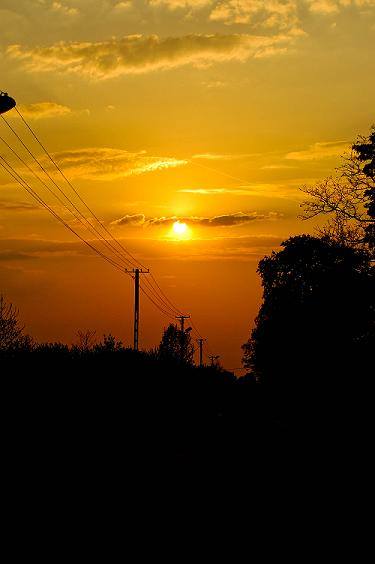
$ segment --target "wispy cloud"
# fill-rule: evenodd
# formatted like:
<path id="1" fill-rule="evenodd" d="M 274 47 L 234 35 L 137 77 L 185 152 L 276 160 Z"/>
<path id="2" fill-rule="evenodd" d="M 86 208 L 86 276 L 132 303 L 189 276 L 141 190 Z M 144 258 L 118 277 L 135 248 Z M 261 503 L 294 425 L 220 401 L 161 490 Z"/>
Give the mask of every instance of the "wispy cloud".
<path id="1" fill-rule="evenodd" d="M 2 261 L 6 262 L 11 261 L 29 260 L 33 258 L 35 258 L 31 255 L 26 253 L 10 250 L 0 250 L 0 262 Z"/>
<path id="2" fill-rule="evenodd" d="M 265 165 L 261 167 L 261 170 L 276 170 L 291 169 L 295 169 L 296 167 L 292 165 L 288 165 L 282 164 L 281 163 L 279 164 Z"/>
<path id="3" fill-rule="evenodd" d="M 225 87 L 226 85 L 226 83 L 222 81 L 216 80 L 212 80 L 210 81 L 203 81 L 202 84 L 204 86 L 208 89 L 220 89 Z"/>
<path id="4" fill-rule="evenodd" d="M 258 58 L 288 47 L 295 42 L 295 35 L 286 33 L 277 35 L 221 34 L 208 35 L 194 34 L 178 37 L 161 38 L 156 35 L 148 36 L 136 35 L 100 42 L 59 42 L 46 47 L 25 48 L 20 45 L 12 45 L 7 48 L 7 53 L 10 58 L 23 61 L 29 71 L 69 71 L 103 79 L 131 73 L 141 73 L 161 69 L 171 69 L 187 65 L 194 65 L 198 66 L 229 61 L 245 61 L 252 57 Z"/>
<path id="5" fill-rule="evenodd" d="M 149 226 L 169 226 L 178 221 L 185 223 L 192 226 L 195 225 L 205 227 L 231 227 L 241 225 L 258 220 L 273 220 L 278 219 L 283 216 L 277 212 L 271 212 L 266 214 L 262 214 L 257 212 L 236 212 L 236 213 L 220 215 L 210 217 L 192 216 L 165 216 L 148 218 L 143 214 L 126 215 L 112 222 L 111 225 L 118 226 L 138 226 L 142 225 Z"/>
<path id="6" fill-rule="evenodd" d="M 300 151 L 291 152 L 286 155 L 285 159 L 292 160 L 305 161 L 329 158 L 336 157 L 343 154 L 345 150 L 346 150 L 350 147 L 350 143 L 347 141 L 336 141 L 332 142 L 318 142 L 310 145 L 309 149 Z"/>
<path id="7" fill-rule="evenodd" d="M 59 241 L 31 238 L 24 238 L 20 239 L 13 238 L 9 239 L 0 239 L 0 253 L 5 261 L 13 258 L 15 260 L 30 258 L 38 258 L 39 256 L 56 255 L 88 255 L 92 252 L 88 248 L 79 241 Z"/>
<path id="8" fill-rule="evenodd" d="M 240 186 L 237 188 L 187 188 L 178 190 L 179 193 L 184 193 L 193 194 L 199 196 L 227 196 L 225 195 L 234 196 L 246 197 L 267 198 L 281 198 L 281 199 L 294 197 L 295 191 L 293 184 L 294 181 L 289 181 L 288 184 L 257 184 Z M 298 179 L 299 184 L 302 182 Z"/>
<path id="9" fill-rule="evenodd" d="M 226 194 L 235 195 L 245 196 L 251 194 L 251 191 L 247 189 L 239 189 L 217 188 L 209 188 L 207 189 L 181 189 L 177 191 L 180 193 L 186 193 L 202 195 L 222 195 Z"/>
<path id="10" fill-rule="evenodd" d="M 146 218 L 144 214 L 135 214 L 131 215 L 126 215 L 118 219 L 111 222 L 111 225 L 116 226 L 126 226 L 130 225 L 135 226 L 140 226 L 144 224 L 146 220 Z"/>
<path id="11" fill-rule="evenodd" d="M 12 201 L 0 200 L 0 211 L 20 212 L 27 211 L 33 211 L 39 209 L 39 207 L 27 202 Z"/>
<path id="12" fill-rule="evenodd" d="M 170 157 L 157 157 L 148 155 L 144 150 L 136 153 L 132 153 L 125 150 L 109 148 L 87 148 L 54 153 L 54 158 L 70 177 L 80 176 L 89 179 L 113 180 L 113 179 L 178 167 L 188 164 L 188 161 L 175 159 Z"/>
<path id="13" fill-rule="evenodd" d="M 114 6 L 114 10 L 117 11 L 121 12 L 130 10 L 132 7 L 132 0 L 125 0 L 117 2 Z"/>
<path id="14" fill-rule="evenodd" d="M 340 3 L 335 0 L 307 0 L 308 5 L 311 12 L 317 14 L 324 15 L 328 15 L 337 14 L 340 9 Z"/>
<path id="15" fill-rule="evenodd" d="M 186 217 L 179 217 L 175 216 L 171 217 L 160 217 L 147 220 L 150 225 L 160 225 L 171 224 L 178 220 L 192 225 L 198 225 L 206 227 L 216 227 L 233 226 L 242 224 L 265 218 L 265 215 L 254 212 L 248 213 L 239 212 L 232 214 L 221 215 L 210 217 L 198 217 L 194 216 Z"/>
<path id="16" fill-rule="evenodd" d="M 149 0 L 149 5 L 151 6 L 158 7 L 162 6 L 172 10 L 186 9 L 193 10 L 198 10 L 204 7 L 208 6 L 212 4 L 212 0 Z"/>
<path id="17" fill-rule="evenodd" d="M 214 21 L 220 21 L 228 25 L 237 24 L 252 24 L 255 26 L 262 26 L 267 28 L 274 27 L 281 30 L 297 28 L 299 25 L 297 1 L 293 0 L 223 0 L 214 5 L 209 18 Z"/>
<path id="18" fill-rule="evenodd" d="M 71 109 L 69 107 L 52 102 L 42 102 L 26 105 L 22 105 L 18 106 L 19 111 L 24 117 L 34 119 L 47 118 L 66 115 L 71 113 Z M 17 117 L 17 113 L 13 113 L 11 117 Z"/>
<path id="19" fill-rule="evenodd" d="M 208 160 L 212 161 L 219 160 L 232 160 L 240 158 L 241 158 L 245 155 L 222 154 L 212 153 L 204 153 L 200 154 L 196 154 L 192 156 L 193 159 L 204 160 Z"/>
<path id="20" fill-rule="evenodd" d="M 309 6 L 309 10 L 314 14 L 325 16 L 329 16 L 338 14 L 341 11 L 347 8 L 356 8 L 360 10 L 365 10 L 369 8 L 375 7 L 375 0 L 305 0 L 307 5 Z"/>
<path id="21" fill-rule="evenodd" d="M 53 1 L 50 7 L 51 11 L 57 12 L 59 15 L 70 16 L 75 16 L 79 13 L 78 9 L 67 5 L 62 2 L 58 1 L 54 0 L 56 1 Z"/>

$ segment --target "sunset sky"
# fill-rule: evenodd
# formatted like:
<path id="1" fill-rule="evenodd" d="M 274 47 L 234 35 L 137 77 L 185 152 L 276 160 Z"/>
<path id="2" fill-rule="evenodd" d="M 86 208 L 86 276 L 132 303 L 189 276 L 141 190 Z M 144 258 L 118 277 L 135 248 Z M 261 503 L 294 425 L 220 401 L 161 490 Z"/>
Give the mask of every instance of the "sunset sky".
<path id="1" fill-rule="evenodd" d="M 261 301 L 261 285 L 256 270 L 258 261 L 291 235 L 313 232 L 315 224 L 298 219 L 302 197 L 300 187 L 328 176 L 340 162 L 340 156 L 360 134 L 367 135 L 375 119 L 375 0 L 16 0 L 0 0 L 0 88 L 16 99 L 18 110 L 62 169 L 70 182 L 112 235 L 153 274 L 166 296 L 184 313 L 191 314 L 195 326 L 208 341 L 207 353 L 218 355 L 225 368 L 241 367 L 241 345 L 247 340 Z M 37 203 L 1 167 L 0 172 L 0 292 L 18 307 L 27 332 L 39 341 L 75 342 L 78 330 L 95 329 L 99 338 L 109 331 L 128 345 L 132 345 L 133 317 L 133 284 L 130 278 L 100 258 Z M 140 348 L 156 347 L 169 320 L 141 295 Z M 4 117 L 46 166 L 48 160 L 14 109 Z M 23 150 L 4 121 L 0 119 L 0 135 L 18 151 Z M 50 194 L 24 169 L 25 176 L 57 210 Z M 0 154 L 21 170 L 16 158 L 0 139 Z M 171 229 L 177 219 L 188 227 L 181 235 Z"/>

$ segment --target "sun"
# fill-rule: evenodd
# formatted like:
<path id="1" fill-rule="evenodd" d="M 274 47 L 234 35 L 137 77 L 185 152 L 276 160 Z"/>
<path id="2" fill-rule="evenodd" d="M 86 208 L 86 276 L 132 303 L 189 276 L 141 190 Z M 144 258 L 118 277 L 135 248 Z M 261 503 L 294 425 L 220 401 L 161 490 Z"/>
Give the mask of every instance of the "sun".
<path id="1" fill-rule="evenodd" d="M 181 235 L 185 234 L 187 230 L 187 224 L 185 223 L 180 223 L 180 221 L 176 221 L 173 225 L 173 230 L 176 234 Z"/>

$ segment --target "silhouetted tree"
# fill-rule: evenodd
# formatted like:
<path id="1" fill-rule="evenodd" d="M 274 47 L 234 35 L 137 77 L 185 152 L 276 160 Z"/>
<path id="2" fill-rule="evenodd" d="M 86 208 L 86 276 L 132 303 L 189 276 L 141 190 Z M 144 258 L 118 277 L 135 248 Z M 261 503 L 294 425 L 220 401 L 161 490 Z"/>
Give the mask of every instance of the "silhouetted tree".
<path id="1" fill-rule="evenodd" d="M 370 179 L 369 185 L 365 191 L 365 196 L 367 199 L 365 206 L 368 212 L 368 215 L 372 220 L 365 229 L 366 233 L 366 239 L 373 247 L 375 244 L 375 126 L 373 126 L 372 131 L 368 138 L 361 137 L 353 146 L 353 150 L 357 153 L 357 160 L 363 163 L 362 171 L 365 176 Z"/>
<path id="2" fill-rule="evenodd" d="M 23 334 L 24 327 L 20 325 L 19 318 L 19 313 L 12 303 L 7 303 L 2 295 L 0 295 L 0 350 L 8 350 L 12 348 L 30 348 L 32 343 L 31 337 Z"/>
<path id="3" fill-rule="evenodd" d="M 93 347 L 96 352 L 113 352 L 118 351 L 124 349 L 123 344 L 121 341 L 117 341 L 114 336 L 110 333 L 108 335 L 104 334 L 103 338 L 103 342 L 101 342 L 97 344 Z"/>
<path id="4" fill-rule="evenodd" d="M 193 364 L 194 346 L 191 341 L 190 331 L 185 329 L 184 333 L 174 325 L 170 324 L 164 331 L 158 349 L 158 355 L 161 359 L 165 359 L 183 362 L 187 364 Z"/>
<path id="5" fill-rule="evenodd" d="M 81 352 L 87 352 L 92 350 L 95 344 L 96 338 L 96 331 L 94 330 L 89 330 L 89 329 L 85 331 L 78 330 L 77 334 L 78 338 L 78 343 L 74 346 Z"/>
<path id="6" fill-rule="evenodd" d="M 243 345 L 243 363 L 261 382 L 275 384 L 319 381 L 323 376 L 325 383 L 343 375 L 355 377 L 363 376 L 369 366 L 375 341 L 375 274 L 368 253 L 326 239 L 304 235 L 293 237 L 282 243 L 283 250 L 271 254 L 260 261 L 258 271 L 262 277 L 263 301 L 249 341 Z"/>
<path id="7" fill-rule="evenodd" d="M 304 211 L 302 218 L 307 219 L 320 215 L 328 215 L 330 219 L 325 227 L 319 230 L 321 235 L 326 235 L 338 242 L 343 242 L 354 245 L 367 244 L 373 248 L 375 243 L 375 127 L 373 126 L 368 137 L 360 136 L 352 146 L 350 154 L 343 156 L 343 163 L 337 170 L 337 175 L 329 177 L 311 186 L 305 186 L 301 189 L 312 198 L 302 203 Z"/>

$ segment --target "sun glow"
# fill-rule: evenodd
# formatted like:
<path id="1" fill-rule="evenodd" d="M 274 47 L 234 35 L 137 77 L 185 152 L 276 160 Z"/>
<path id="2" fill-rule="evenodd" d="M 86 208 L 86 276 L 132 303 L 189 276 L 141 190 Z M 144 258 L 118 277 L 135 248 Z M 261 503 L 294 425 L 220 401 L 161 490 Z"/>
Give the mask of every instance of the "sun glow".
<path id="1" fill-rule="evenodd" d="M 176 234 L 181 235 L 185 234 L 187 230 L 187 224 L 185 223 L 180 223 L 180 221 L 176 221 L 173 225 L 173 230 Z"/>

